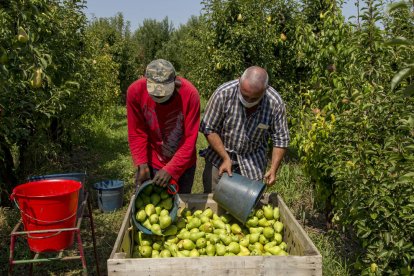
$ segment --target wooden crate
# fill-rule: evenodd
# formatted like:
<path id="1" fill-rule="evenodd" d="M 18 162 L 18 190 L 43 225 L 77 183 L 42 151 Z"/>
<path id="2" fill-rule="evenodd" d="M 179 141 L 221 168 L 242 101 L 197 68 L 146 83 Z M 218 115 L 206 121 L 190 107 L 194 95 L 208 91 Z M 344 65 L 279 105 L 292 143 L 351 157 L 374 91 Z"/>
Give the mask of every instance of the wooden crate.
<path id="1" fill-rule="evenodd" d="M 250 275 L 322 275 L 322 257 L 304 230 L 294 217 L 279 195 L 273 194 L 265 194 L 261 200 L 261 204 L 269 203 L 280 208 L 280 220 L 284 225 L 283 239 L 287 243 L 289 256 L 210 256 L 179 258 L 175 257 L 169 258 L 131 258 L 133 242 L 133 236 L 135 231 L 130 222 L 130 214 L 135 197 L 132 198 L 110 257 L 107 261 L 108 275 L 154 275 L 169 276 L 173 275 L 182 276 L 207 275 L 211 276 L 226 275 L 233 275 L 237 276 Z M 203 210 L 208 207 L 220 215 L 224 212 L 212 198 L 212 194 L 193 194 L 189 195 L 180 195 L 180 210 L 184 207 Z"/>

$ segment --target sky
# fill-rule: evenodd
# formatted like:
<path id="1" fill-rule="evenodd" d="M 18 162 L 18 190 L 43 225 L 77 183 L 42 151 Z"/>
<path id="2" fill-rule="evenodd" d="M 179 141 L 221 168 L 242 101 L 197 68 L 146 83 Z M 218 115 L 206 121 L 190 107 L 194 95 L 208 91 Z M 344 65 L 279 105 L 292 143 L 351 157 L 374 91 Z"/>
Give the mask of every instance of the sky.
<path id="1" fill-rule="evenodd" d="M 203 6 L 200 0 L 87 0 L 87 8 L 84 10 L 89 20 L 95 17 L 113 17 L 116 13 L 121 12 L 126 20 L 130 21 L 131 25 L 131 30 L 133 31 L 141 25 L 144 19 L 156 19 L 158 22 L 168 16 L 169 20 L 173 23 L 174 27 L 179 27 L 180 24 L 185 24 L 192 15 L 199 15 Z M 354 0 L 350 0 L 344 4 L 343 11 L 345 18 L 356 14 L 356 9 L 354 4 Z"/>

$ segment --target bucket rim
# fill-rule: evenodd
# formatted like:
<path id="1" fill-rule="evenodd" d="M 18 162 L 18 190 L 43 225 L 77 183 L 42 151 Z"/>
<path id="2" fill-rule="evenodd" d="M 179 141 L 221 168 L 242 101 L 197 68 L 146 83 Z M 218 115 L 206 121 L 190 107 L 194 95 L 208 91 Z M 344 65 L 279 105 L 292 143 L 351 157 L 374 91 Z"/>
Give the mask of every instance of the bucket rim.
<path id="1" fill-rule="evenodd" d="M 112 190 L 119 189 L 123 187 L 124 187 L 124 181 L 116 179 L 112 179 L 114 180 L 106 180 L 94 183 L 92 187 L 96 190 Z M 106 184 L 107 185 L 112 185 L 109 187 L 103 187 L 101 186 Z"/>
<path id="2" fill-rule="evenodd" d="M 12 195 L 11 193 L 10 197 L 12 200 L 16 198 L 40 198 L 38 199 L 57 197 L 68 194 L 72 193 L 81 189 L 82 187 L 82 183 L 78 181 L 74 180 L 66 179 L 45 179 L 47 180 L 42 180 L 32 181 L 25 183 L 20 184 L 13 188 Z M 74 185 L 73 188 L 61 193 L 52 195 L 31 195 L 19 194 L 18 192 L 25 187 L 34 186 L 41 184 L 52 184 L 50 183 L 57 184 L 61 182 L 69 182 L 69 183 Z"/>

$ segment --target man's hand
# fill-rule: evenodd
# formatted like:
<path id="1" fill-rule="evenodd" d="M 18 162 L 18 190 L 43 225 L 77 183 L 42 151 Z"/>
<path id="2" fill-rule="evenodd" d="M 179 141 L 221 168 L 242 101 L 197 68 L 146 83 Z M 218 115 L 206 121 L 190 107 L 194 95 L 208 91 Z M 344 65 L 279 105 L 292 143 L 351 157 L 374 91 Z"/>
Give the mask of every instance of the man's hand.
<path id="1" fill-rule="evenodd" d="M 154 178 L 153 177 L 153 182 L 154 184 L 162 187 L 166 187 L 169 183 L 171 179 L 171 175 L 169 173 L 162 169 L 160 169 L 156 174 Z"/>
<path id="2" fill-rule="evenodd" d="M 229 176 L 232 176 L 232 162 L 230 158 L 225 158 L 219 168 L 219 176 L 220 176 L 225 172 L 227 172 Z"/>
<path id="3" fill-rule="evenodd" d="M 264 180 L 265 184 L 269 187 L 273 186 L 275 184 L 276 176 L 276 172 L 273 170 L 269 170 L 269 172 L 268 170 L 264 176 Z"/>
<path id="4" fill-rule="evenodd" d="M 150 179 L 150 171 L 148 166 L 146 163 L 138 166 L 138 167 L 135 178 L 135 183 L 136 187 L 137 187 L 141 186 L 142 183 L 147 180 Z"/>

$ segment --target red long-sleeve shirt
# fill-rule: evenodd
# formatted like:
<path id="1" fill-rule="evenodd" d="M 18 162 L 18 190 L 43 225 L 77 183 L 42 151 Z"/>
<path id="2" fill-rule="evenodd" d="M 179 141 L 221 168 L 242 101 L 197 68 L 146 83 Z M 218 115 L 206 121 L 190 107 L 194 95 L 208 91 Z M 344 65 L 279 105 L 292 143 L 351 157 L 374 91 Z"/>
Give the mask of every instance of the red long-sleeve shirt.
<path id="1" fill-rule="evenodd" d="M 133 161 L 136 166 L 146 163 L 151 166 L 157 169 L 163 169 L 169 173 L 176 182 L 185 170 L 196 164 L 196 151 L 195 147 L 197 138 L 200 120 L 200 99 L 196 88 L 187 80 L 181 77 L 177 77 L 181 82 L 181 86 L 178 90 L 167 103 L 161 104 L 154 102 L 148 93 L 146 86 L 146 79 L 142 78 L 131 84 L 127 92 L 127 109 L 128 137 L 129 145 Z"/>

